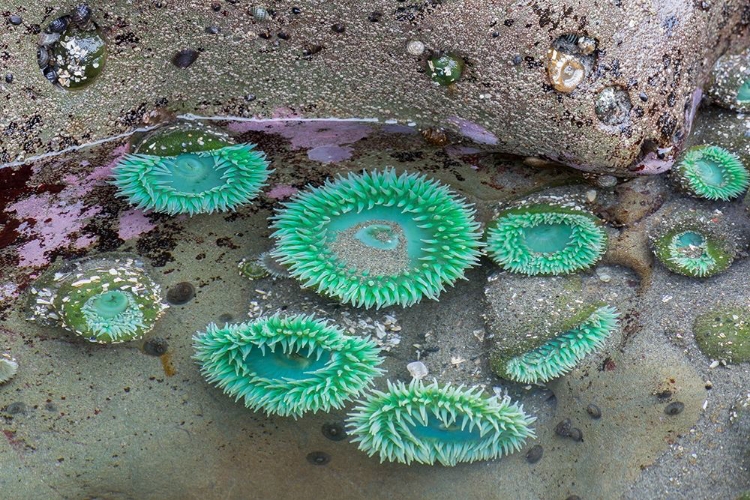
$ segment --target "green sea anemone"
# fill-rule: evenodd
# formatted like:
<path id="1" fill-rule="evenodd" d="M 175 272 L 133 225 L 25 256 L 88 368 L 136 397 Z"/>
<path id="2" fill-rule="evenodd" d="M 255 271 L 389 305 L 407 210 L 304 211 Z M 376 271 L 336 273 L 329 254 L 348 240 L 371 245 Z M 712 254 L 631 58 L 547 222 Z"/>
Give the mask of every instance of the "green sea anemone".
<path id="1" fill-rule="evenodd" d="M 47 325 L 58 325 L 93 342 L 102 343 L 117 343 L 141 338 L 146 333 L 150 331 L 167 306 L 161 302 L 161 291 L 159 286 L 151 280 L 140 261 L 124 254 L 104 255 L 71 261 L 41 276 L 33 288 L 30 300 L 31 319 Z"/>
<path id="2" fill-rule="evenodd" d="M 696 342 L 701 351 L 708 357 L 715 360 L 722 360 L 728 363 L 739 363 L 750 362 L 750 307 L 726 304 L 708 311 L 696 317 L 693 327 Z"/>
<path id="3" fill-rule="evenodd" d="M 520 449 L 526 438 L 535 437 L 530 425 L 535 419 L 526 415 L 521 406 L 510 402 L 509 398 L 483 397 L 481 387 L 467 389 L 448 385 L 441 387 L 435 382 L 426 386 L 416 378 L 408 386 L 401 382 L 394 384 L 389 381 L 387 392 L 373 391 L 348 415 L 347 426 L 360 448 L 370 456 L 379 455 L 381 462 L 385 460 L 409 464 L 415 462 L 432 465 L 437 462 L 452 467 L 458 463 L 495 459 Z"/>
<path id="4" fill-rule="evenodd" d="M 237 400 L 243 399 L 246 407 L 280 415 L 297 417 L 307 412 L 327 411 L 341 408 L 345 402 L 360 393 L 382 371 L 377 367 L 382 361 L 376 344 L 371 340 L 347 335 L 340 329 L 312 316 L 297 315 L 287 316 L 275 315 L 250 322 L 219 327 L 213 324 L 193 337 L 196 353 L 194 357 L 201 365 L 201 371 L 208 381 L 216 385 Z"/>
<path id="5" fill-rule="evenodd" d="M 572 273 L 592 266 L 603 254 L 606 249 L 607 237 L 600 221 L 592 214 L 571 204 L 523 203 L 519 206 L 504 210 L 499 215 L 487 232 L 487 252 L 494 261 L 506 270 L 529 275 L 555 275 Z"/>
<path id="6" fill-rule="evenodd" d="M 659 226 L 651 238 L 652 248 L 657 259 L 670 271 L 687 276 L 702 278 L 708 277 L 724 271 L 729 268 L 736 254 L 736 246 L 730 232 L 726 231 L 719 223 L 714 222 L 715 218 L 707 213 L 693 212 L 691 217 L 688 213 L 679 216 L 674 220 L 668 220 Z"/>
<path id="7" fill-rule="evenodd" d="M 269 275 L 274 279 L 281 278 L 288 278 L 290 275 L 288 270 L 285 266 L 278 262 L 271 252 L 264 252 L 256 257 L 247 257 L 242 259 L 238 264 L 239 274 L 251 280 L 263 278 Z"/>
<path id="8" fill-rule="evenodd" d="M 750 183 L 750 174 L 736 155 L 719 146 L 702 145 L 687 149 L 672 169 L 672 176 L 683 190 L 694 196 L 711 200 L 729 200 L 738 196 L 745 191 Z"/>
<path id="9" fill-rule="evenodd" d="M 378 308 L 396 304 L 406 307 L 418 303 L 423 296 L 436 300 L 445 287 L 464 277 L 464 270 L 477 264 L 481 246 L 479 226 L 473 217 L 473 209 L 445 186 L 420 175 L 405 173 L 397 175 L 394 170 L 388 169 L 338 179 L 301 193 L 276 214 L 272 225 L 277 243 L 272 255 L 289 268 L 291 275 L 303 281 L 304 287 L 316 287 L 317 291 L 353 305 Z"/>
<path id="10" fill-rule="evenodd" d="M 157 129 L 144 137 L 134 150 L 134 154 L 127 155 L 113 170 L 113 183 L 118 189 L 118 194 L 139 208 L 173 215 L 180 213 L 194 214 L 233 210 L 238 206 L 256 197 L 270 174 L 264 154 L 256 151 L 253 144 L 234 144 L 228 135 L 203 125 L 190 122 L 179 123 Z"/>
<path id="11" fill-rule="evenodd" d="M 605 306 L 597 309 L 584 321 L 576 327 L 562 333 L 546 342 L 542 345 L 530 351 L 509 360 L 505 366 L 505 373 L 504 378 L 524 383 L 544 383 L 567 373 L 575 367 L 586 355 L 601 348 L 608 337 L 618 326 L 618 313 L 613 307 Z"/>
<path id="12" fill-rule="evenodd" d="M 433 81 L 441 85 L 450 85 L 460 79 L 464 69 L 464 61 L 462 57 L 452 53 L 442 53 L 428 59 L 427 64 L 430 76 Z"/>

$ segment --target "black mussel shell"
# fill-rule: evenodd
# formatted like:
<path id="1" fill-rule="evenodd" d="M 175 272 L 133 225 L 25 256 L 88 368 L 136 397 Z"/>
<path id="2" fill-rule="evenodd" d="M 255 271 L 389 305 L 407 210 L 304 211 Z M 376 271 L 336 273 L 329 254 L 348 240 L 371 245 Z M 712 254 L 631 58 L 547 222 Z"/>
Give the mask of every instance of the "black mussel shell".
<path id="1" fill-rule="evenodd" d="M 57 18 L 50 22 L 46 30 L 51 33 L 63 33 L 67 28 L 69 24 L 70 20 L 70 16 L 66 16 L 68 15 Z"/>

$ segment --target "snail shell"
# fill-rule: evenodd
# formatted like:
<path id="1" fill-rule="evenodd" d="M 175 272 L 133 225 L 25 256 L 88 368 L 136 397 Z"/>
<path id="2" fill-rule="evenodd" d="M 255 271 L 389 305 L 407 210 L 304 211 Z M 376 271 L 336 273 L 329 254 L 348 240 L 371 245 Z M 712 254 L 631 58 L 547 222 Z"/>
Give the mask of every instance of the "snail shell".
<path id="1" fill-rule="evenodd" d="M 92 11 L 90 7 L 86 4 L 78 4 L 73 10 L 71 15 L 71 19 L 75 25 L 79 28 L 85 30 L 89 28 L 88 24 L 91 19 Z"/>
<path id="2" fill-rule="evenodd" d="M 42 69 L 46 68 L 48 65 L 50 60 L 50 56 L 49 52 L 46 47 L 39 47 L 37 51 L 37 60 L 39 68 Z"/>
<path id="3" fill-rule="evenodd" d="M 55 19 L 48 24 L 47 30 L 51 33 L 63 33 L 67 28 L 71 17 L 66 15 Z"/>
<path id="4" fill-rule="evenodd" d="M 261 7 L 256 6 L 251 8 L 251 14 L 255 20 L 259 22 L 263 22 L 268 21 L 271 17 L 267 10 Z"/>
<path id="5" fill-rule="evenodd" d="M 585 70 L 584 66 L 576 56 L 563 53 L 551 48 L 548 52 L 549 61 L 547 66 L 548 76 L 553 87 L 559 92 L 568 93 L 572 92 L 583 80 L 585 76 Z"/>

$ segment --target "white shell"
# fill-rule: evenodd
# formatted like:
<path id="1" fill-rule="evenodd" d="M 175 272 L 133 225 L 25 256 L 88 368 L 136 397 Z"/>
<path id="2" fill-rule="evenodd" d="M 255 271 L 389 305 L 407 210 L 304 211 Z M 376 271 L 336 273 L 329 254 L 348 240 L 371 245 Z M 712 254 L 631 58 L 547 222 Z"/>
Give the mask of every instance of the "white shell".
<path id="1" fill-rule="evenodd" d="M 407 53 L 414 56 L 418 56 L 422 54 L 425 50 L 425 45 L 421 41 L 417 40 L 409 40 L 406 46 Z"/>

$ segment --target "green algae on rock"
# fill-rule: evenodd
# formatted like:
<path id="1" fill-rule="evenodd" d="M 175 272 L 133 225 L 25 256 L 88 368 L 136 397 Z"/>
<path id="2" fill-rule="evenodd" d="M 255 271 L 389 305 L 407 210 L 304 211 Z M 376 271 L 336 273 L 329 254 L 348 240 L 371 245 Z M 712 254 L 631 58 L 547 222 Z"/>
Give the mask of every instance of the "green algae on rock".
<path id="1" fill-rule="evenodd" d="M 118 188 L 118 194 L 139 208 L 172 215 L 186 213 L 190 215 L 232 210 L 256 197 L 270 174 L 264 153 L 256 151 L 253 144 L 235 144 L 227 134 L 196 122 L 179 122 L 174 124 L 161 127 L 145 135 L 133 148 L 134 153 L 128 155 L 114 167 L 112 183 Z"/>
<path id="2" fill-rule="evenodd" d="M 60 326 L 92 342 L 103 343 L 117 343 L 138 339 L 151 330 L 167 306 L 162 301 L 160 288 L 149 276 L 140 260 L 126 254 L 102 254 L 65 263 L 60 268 L 54 267 L 39 278 L 32 288 L 29 298 L 29 319 L 44 325 Z"/>
<path id="3" fill-rule="evenodd" d="M 436 300 L 445 287 L 464 277 L 465 269 L 477 265 L 481 247 L 479 224 L 475 221 L 473 208 L 445 186 L 422 175 L 406 173 L 399 175 L 392 169 L 352 174 L 301 193 L 274 216 L 272 225 L 277 243 L 272 255 L 282 264 L 289 266 L 290 274 L 303 282 L 303 286 L 316 288 L 320 292 L 359 307 L 411 306 L 425 297 Z"/>
<path id="4" fill-rule="evenodd" d="M 201 372 L 208 381 L 254 410 L 262 410 L 269 414 L 298 417 L 306 413 L 342 408 L 345 402 L 354 397 L 370 384 L 373 378 L 381 374 L 379 350 L 373 340 L 347 335 L 341 329 L 313 316 L 295 315 L 283 316 L 278 314 L 246 323 L 218 326 L 210 324 L 205 332 L 199 332 L 192 337 L 196 352 L 193 357 L 201 366 Z"/>
<path id="5" fill-rule="evenodd" d="M 464 68 L 464 61 L 462 57 L 452 53 L 442 53 L 434 56 L 428 59 L 427 63 L 429 75 L 434 82 L 446 86 L 456 82 L 461 78 Z"/>
<path id="6" fill-rule="evenodd" d="M 594 215 L 575 205 L 559 200 L 552 203 L 523 202 L 516 206 L 501 211 L 487 232 L 487 252 L 494 261 L 506 270 L 529 275 L 551 275 L 568 274 L 590 267 L 600 259 L 606 249 L 607 237 L 600 221 Z"/>
<path id="7" fill-rule="evenodd" d="M 725 201 L 735 198 L 744 192 L 750 184 L 750 173 L 736 155 L 721 147 L 712 145 L 702 145 L 692 147 L 685 151 L 672 169 L 671 174 L 681 189 L 693 196 L 713 200 L 721 200 Z"/>
<path id="8" fill-rule="evenodd" d="M 521 406 L 511 402 L 510 398 L 484 397 L 480 387 L 469 388 L 439 385 L 436 381 L 428 386 L 416 379 L 409 384 L 389 382 L 386 392 L 372 390 L 348 416 L 347 426 L 359 448 L 371 456 L 378 454 L 380 460 L 410 464 L 414 462 L 431 465 L 437 462 L 445 466 L 454 466 L 459 463 L 496 459 L 520 449 L 527 438 L 536 437 L 530 426 L 535 419 L 525 414 Z"/>
<path id="9" fill-rule="evenodd" d="M 732 234 L 710 214 L 702 212 L 684 212 L 672 219 L 667 219 L 651 231 L 650 239 L 653 251 L 658 260 L 670 271 L 690 277 L 705 278 L 722 272 L 729 268 L 736 254 L 736 245 Z"/>
<path id="10" fill-rule="evenodd" d="M 696 317 L 693 326 L 693 331 L 697 345 L 706 356 L 713 360 L 720 360 L 729 363 L 741 363 L 750 362 L 750 308 L 737 306 L 725 305 L 708 311 Z"/>

